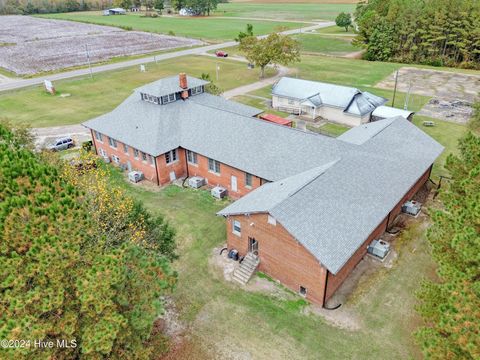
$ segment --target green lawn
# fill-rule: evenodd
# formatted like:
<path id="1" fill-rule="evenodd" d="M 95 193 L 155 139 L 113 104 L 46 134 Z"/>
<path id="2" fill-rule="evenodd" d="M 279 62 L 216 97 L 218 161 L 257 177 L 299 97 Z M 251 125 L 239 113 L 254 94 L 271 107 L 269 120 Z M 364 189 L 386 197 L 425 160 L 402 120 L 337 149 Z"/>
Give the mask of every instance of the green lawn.
<path id="1" fill-rule="evenodd" d="M 271 108 L 266 104 L 264 100 L 261 99 L 248 96 L 241 95 L 233 98 L 231 100 L 242 103 L 246 105 L 252 106 L 263 110 L 267 113 L 274 114 L 282 117 L 286 117 L 290 115 L 289 114 L 284 112 L 278 111 Z"/>
<path id="2" fill-rule="evenodd" d="M 276 21 L 256 21 L 237 19 L 221 19 L 213 17 L 173 17 L 143 18 L 138 14 L 130 14 L 119 16 L 102 16 L 102 12 L 75 12 L 73 13 L 65 13 L 41 15 L 41 17 L 56 19 L 71 20 L 104 25 L 123 27 L 130 27 L 134 30 L 162 33 L 167 33 L 172 32 L 176 35 L 213 41 L 219 41 L 232 40 L 237 36 L 240 31 L 244 31 L 247 23 L 251 23 L 254 27 L 254 34 L 266 34 L 271 32 L 280 27 L 289 28 L 298 28 L 306 25 L 300 23 Z"/>
<path id="3" fill-rule="evenodd" d="M 320 29 L 315 30 L 316 33 L 325 34 L 331 34 L 340 35 L 355 36 L 355 32 L 354 32 L 352 27 L 350 27 L 348 31 L 345 31 L 345 28 L 334 25 L 334 26 L 325 27 Z"/>
<path id="4" fill-rule="evenodd" d="M 261 18 L 275 19 L 298 20 L 334 20 L 340 12 L 353 12 L 355 9 L 355 4 L 331 4 L 297 3 L 263 3 L 223 3 L 218 5 L 215 15 L 219 16 Z"/>
<path id="5" fill-rule="evenodd" d="M 338 137 L 339 136 L 350 129 L 351 128 L 340 124 L 331 123 L 327 123 L 323 125 L 320 127 L 316 127 L 311 125 L 307 123 L 307 129 L 313 132 L 314 132 L 334 137 Z"/>
<path id="6" fill-rule="evenodd" d="M 367 281 L 361 285 L 351 301 L 343 305 L 360 319 L 361 329 L 356 331 L 344 330 L 326 323 L 320 316 L 304 314 L 304 300 L 293 297 L 283 300 L 270 294 L 248 292 L 235 285 L 225 282 L 221 273 L 208 263 L 215 247 L 221 247 L 225 242 L 225 220 L 214 215 L 217 211 L 227 205 L 227 201 L 216 202 L 207 191 L 186 189 L 170 186 L 158 191 L 150 191 L 128 184 L 115 169 L 112 173 L 112 181 L 123 185 L 132 196 L 142 201 L 152 212 L 164 214 L 177 230 L 180 259 L 174 264 L 179 273 L 179 281 L 173 297 L 181 319 L 187 326 L 188 336 L 180 359 L 226 358 L 225 349 L 247 358 L 262 359 L 393 359 L 419 358 L 418 351 L 414 345 L 411 335 L 417 320 L 413 307 L 415 301 L 414 294 L 420 283 L 419 278 L 431 271 L 431 262 L 423 237 L 423 232 L 416 228 L 402 236 L 402 249 L 399 260 L 391 270 L 381 270 L 375 277 L 375 281 Z"/>
<path id="7" fill-rule="evenodd" d="M 139 72 L 138 66 L 94 75 L 93 80 L 86 76 L 82 78 L 56 81 L 55 86 L 58 92 L 56 96 L 48 94 L 39 86 L 0 94 L 0 116 L 9 118 L 13 122 L 24 122 L 33 127 L 40 127 L 76 124 L 107 112 L 111 110 L 126 98 L 134 88 L 166 76 L 177 74 L 183 71 L 187 71 L 189 75 L 198 77 L 203 73 L 210 73 L 211 77 L 215 79 L 215 65 L 220 64 L 220 77 L 217 83 L 222 89 L 226 90 L 257 81 L 259 74 L 258 70 L 246 71 L 244 63 L 201 56 L 192 56 L 162 61 L 157 64 L 151 63 L 146 65 L 147 71 L 143 73 Z M 70 97 L 63 98 L 58 95 L 69 92 Z"/>
<path id="8" fill-rule="evenodd" d="M 339 56 L 361 50 L 359 48 L 352 45 L 350 38 L 344 38 L 329 36 L 325 36 L 313 34 L 300 34 L 293 37 L 300 42 L 302 51 L 305 52 L 309 52 L 320 53 Z"/>

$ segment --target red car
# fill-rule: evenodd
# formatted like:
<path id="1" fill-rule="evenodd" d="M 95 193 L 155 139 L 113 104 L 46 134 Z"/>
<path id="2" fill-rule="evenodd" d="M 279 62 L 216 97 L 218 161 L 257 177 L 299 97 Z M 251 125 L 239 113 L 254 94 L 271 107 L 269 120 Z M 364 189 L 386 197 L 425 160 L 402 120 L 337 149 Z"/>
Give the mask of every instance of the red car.
<path id="1" fill-rule="evenodd" d="M 228 57 L 228 53 L 223 51 L 216 51 L 215 54 L 218 57 Z"/>

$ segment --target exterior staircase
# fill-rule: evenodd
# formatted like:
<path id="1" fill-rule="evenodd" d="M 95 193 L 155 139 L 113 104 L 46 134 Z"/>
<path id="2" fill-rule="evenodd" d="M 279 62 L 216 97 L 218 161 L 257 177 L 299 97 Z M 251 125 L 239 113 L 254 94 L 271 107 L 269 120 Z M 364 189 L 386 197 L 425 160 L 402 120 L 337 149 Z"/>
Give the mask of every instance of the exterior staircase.
<path id="1" fill-rule="evenodd" d="M 233 279 L 243 285 L 246 285 L 256 270 L 260 261 L 258 257 L 252 253 L 248 253 L 243 260 L 241 264 L 234 270 L 233 275 Z"/>

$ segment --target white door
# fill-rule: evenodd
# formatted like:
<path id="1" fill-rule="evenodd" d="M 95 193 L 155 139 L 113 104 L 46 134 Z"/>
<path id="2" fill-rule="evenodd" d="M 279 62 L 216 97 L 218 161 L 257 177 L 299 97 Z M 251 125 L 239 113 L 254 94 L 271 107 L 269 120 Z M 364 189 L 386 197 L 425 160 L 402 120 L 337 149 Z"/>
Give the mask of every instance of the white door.
<path id="1" fill-rule="evenodd" d="M 237 184 L 237 177 L 232 175 L 231 178 L 231 188 L 233 192 L 237 192 L 238 191 Z"/>
<path id="2" fill-rule="evenodd" d="M 174 171 L 171 171 L 169 175 L 170 179 L 170 181 L 172 181 L 176 180 L 176 175 Z"/>

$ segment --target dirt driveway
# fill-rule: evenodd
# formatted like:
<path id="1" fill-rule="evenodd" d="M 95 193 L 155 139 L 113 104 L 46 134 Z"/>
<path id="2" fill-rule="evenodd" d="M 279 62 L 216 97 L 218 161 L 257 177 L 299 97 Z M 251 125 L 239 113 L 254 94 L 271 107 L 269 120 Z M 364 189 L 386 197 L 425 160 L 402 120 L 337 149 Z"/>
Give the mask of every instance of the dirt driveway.
<path id="1" fill-rule="evenodd" d="M 41 148 L 54 141 L 55 139 L 68 136 L 72 137 L 72 138 L 78 146 L 85 141 L 91 140 L 90 130 L 81 125 L 70 125 L 68 126 L 49 127 L 43 128 L 33 128 L 32 133 L 35 139 L 35 144 L 37 148 Z"/>
<path id="2" fill-rule="evenodd" d="M 466 74 L 408 67 L 404 67 L 399 70 L 397 90 L 406 93 L 410 90 L 412 94 L 427 96 L 432 98 L 417 114 L 430 117 L 464 124 L 468 121 L 472 114 L 473 110 L 471 105 L 477 99 L 480 92 L 480 74 Z M 395 71 L 386 78 L 376 85 L 376 87 L 387 89 L 393 89 L 395 85 Z"/>

